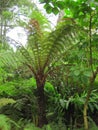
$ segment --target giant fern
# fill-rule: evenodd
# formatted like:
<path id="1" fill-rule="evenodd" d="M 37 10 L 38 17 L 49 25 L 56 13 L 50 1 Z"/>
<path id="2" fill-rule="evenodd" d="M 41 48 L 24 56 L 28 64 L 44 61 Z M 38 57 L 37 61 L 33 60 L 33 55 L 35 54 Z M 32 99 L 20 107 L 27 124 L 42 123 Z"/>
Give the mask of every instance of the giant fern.
<path id="1" fill-rule="evenodd" d="M 38 95 L 38 110 L 39 116 L 38 123 L 39 127 L 41 127 L 45 124 L 47 123 L 46 118 L 45 105 L 44 92 L 44 88 L 46 80 L 47 77 L 51 70 L 52 72 L 55 67 L 55 63 L 59 61 L 67 52 L 68 50 L 72 48 L 76 45 L 78 41 L 79 31 L 79 27 L 75 26 L 77 25 L 72 23 L 70 24 L 69 24 L 64 21 L 52 31 L 51 32 L 43 31 L 41 27 L 40 26 L 39 21 L 33 18 L 33 19 L 30 20 L 27 30 L 28 28 L 28 41 L 26 45 L 27 46 L 22 46 L 22 43 L 19 48 L 19 46 L 18 45 L 17 51 L 15 54 L 14 51 L 12 56 L 15 57 L 11 59 L 12 58 L 6 60 L 2 53 L 2 58 L 4 62 L 12 66 L 11 62 L 14 60 L 13 64 L 13 66 L 15 61 L 18 64 L 22 63 L 24 65 L 28 66 L 29 68 L 32 72 L 36 80 Z M 17 44 L 20 45 L 19 44 L 16 40 L 16 46 Z M 16 58 L 15 56 L 16 54 Z"/>
<path id="2" fill-rule="evenodd" d="M 31 31 L 29 35 L 28 40 L 27 48 L 22 47 L 20 50 L 21 52 L 24 56 L 27 61 L 27 63 L 30 67 L 30 64 L 33 71 L 34 69 L 34 73 L 45 73 L 47 71 L 48 73 L 48 68 L 53 65 L 53 64 L 59 60 L 59 58 L 62 58 L 63 54 L 64 54 L 76 44 L 78 40 L 78 35 L 77 30 L 78 30 L 76 25 L 69 25 L 64 22 L 58 27 L 53 31 L 50 34 L 49 32 L 46 36 L 40 29 L 40 27 L 38 23 L 39 22 L 34 19 L 33 19 L 30 26 L 30 31 Z"/>

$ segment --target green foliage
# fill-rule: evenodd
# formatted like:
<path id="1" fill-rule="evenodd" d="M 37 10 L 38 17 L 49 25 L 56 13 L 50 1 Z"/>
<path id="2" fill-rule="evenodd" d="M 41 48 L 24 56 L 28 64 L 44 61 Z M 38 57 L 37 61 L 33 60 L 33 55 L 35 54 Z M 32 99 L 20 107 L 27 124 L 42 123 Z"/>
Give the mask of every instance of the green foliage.
<path id="1" fill-rule="evenodd" d="M 36 130 L 40 130 L 42 129 L 38 128 L 33 124 L 27 124 L 24 129 L 25 130 L 33 130 L 31 129 Z"/>
<path id="2" fill-rule="evenodd" d="M 2 14 L 4 19 L 11 19 L 12 17 L 12 13 L 7 11 L 3 11 Z"/>
<path id="3" fill-rule="evenodd" d="M 15 100 L 8 98 L 1 98 L 0 101 L 0 108 L 8 104 L 12 104 L 16 102 Z"/>
<path id="4" fill-rule="evenodd" d="M 50 23 L 49 22 L 47 18 L 37 9 L 33 9 L 33 10 L 29 17 L 31 18 L 29 19 L 33 19 L 37 20 L 40 26 L 41 30 L 46 31 L 50 31 L 51 29 Z M 44 32 L 43 31 L 43 33 L 44 33 Z"/>
<path id="5" fill-rule="evenodd" d="M 48 35 L 43 39 L 44 36 L 41 34 L 40 33 L 42 32 L 36 32 L 33 36 L 32 33 L 29 37 L 28 42 L 29 40 L 28 46 L 28 50 L 26 50 L 23 48 L 20 50 L 24 56 L 27 61 L 28 62 L 32 65 L 33 69 L 31 70 L 34 70 L 34 73 L 38 73 L 36 72 L 41 70 L 38 69 L 40 69 L 46 73 L 48 72 L 48 65 L 50 69 L 51 67 L 49 66 L 53 66 L 58 60 L 64 52 L 65 53 L 76 43 L 76 39 L 74 39 L 74 36 L 76 36 L 75 30 L 77 30 L 78 29 L 74 26 L 66 25 L 66 24 L 64 21 L 61 26 L 60 26 Z M 56 58 L 55 56 L 56 53 Z M 32 42 L 33 40 L 33 44 Z M 70 45 L 69 43 L 70 41 Z"/>
<path id="6" fill-rule="evenodd" d="M 88 15 L 85 15 L 93 10 L 95 10 L 95 8 L 98 9 L 97 5 L 98 3 L 96 1 L 82 0 L 75 0 L 77 1 L 73 0 L 61 0 L 63 1 L 56 0 L 52 1 L 52 0 L 45 1 L 47 0 L 39 0 L 41 4 L 42 3 L 46 3 L 45 4 L 44 8 L 46 9 L 47 13 L 52 13 L 56 14 L 60 12 L 60 10 L 63 10 L 64 8 L 65 12 L 65 16 L 68 16 L 76 18 L 76 17 L 81 18 L 85 17 L 86 16 Z M 71 14 L 73 15 L 68 15 L 71 13 L 69 12 L 73 12 Z M 53 11 L 56 10 L 58 11 Z M 77 7 L 77 11 L 76 9 Z"/>
<path id="7" fill-rule="evenodd" d="M 9 122 L 9 118 L 5 117 L 7 116 L 1 115 L 0 116 L 0 129 L 3 130 L 10 130 L 11 128 L 11 126 Z"/>
<path id="8" fill-rule="evenodd" d="M 61 1 L 56 0 L 58 1 L 54 0 L 55 1 L 47 0 L 49 1 L 43 0 L 38 0 L 42 3 L 46 3 L 44 6 L 45 10 L 46 8 L 47 13 L 52 13 L 52 11 L 55 15 L 59 13 L 60 9 L 64 9 L 65 5 L 64 7 L 65 3 L 64 1 L 65 0 Z"/>
<path id="9" fill-rule="evenodd" d="M 20 129 L 28 130 L 33 129 L 37 130 L 38 129 L 35 125 L 39 124 L 38 123 L 37 101 L 36 97 L 37 93 L 37 82 L 39 78 L 41 82 L 45 79 L 46 83 L 44 88 L 45 92 L 47 107 L 46 111 L 49 122 L 58 122 L 58 124 L 49 124 L 41 129 L 52 130 L 61 130 L 66 129 L 66 126 L 70 129 L 73 120 L 72 117 L 74 116 L 76 122 L 75 126 L 77 130 L 77 126 L 78 120 L 81 116 L 82 119 L 82 112 L 85 101 L 89 87 L 89 83 L 91 78 L 93 74 L 92 69 L 95 71 L 98 65 L 98 44 L 97 46 L 98 36 L 97 32 L 98 20 L 97 16 L 98 14 L 98 2 L 94 1 L 84 0 L 68 0 L 64 1 L 54 0 L 40 0 L 40 2 L 45 3 L 44 7 L 48 13 L 58 14 L 60 10 L 64 9 L 65 15 L 63 20 L 62 18 L 62 22 L 57 25 L 54 30 L 52 30 L 47 19 L 38 11 L 36 7 L 28 1 L 23 0 L 21 1 L 17 1 L 17 4 L 20 9 L 18 13 L 22 14 L 30 19 L 27 26 L 27 21 L 21 21 L 17 14 L 12 15 L 9 8 L 15 6 L 15 1 L 8 4 L 8 8 L 6 8 L 6 2 L 10 1 L 4 1 L 4 4 L 1 0 L 0 7 L 1 6 L 7 9 L 1 11 L 2 15 L 4 19 L 3 24 L 7 21 L 9 24 L 10 20 L 15 17 L 17 25 L 24 27 L 27 31 L 28 38 L 27 43 L 24 47 L 16 41 L 16 46 L 18 46 L 16 52 L 7 49 L 6 52 L 4 49 L 0 50 L 0 97 L 4 97 L 0 99 L 0 107 L 2 106 L 0 113 L 4 113 L 8 115 L 14 120 L 26 119 L 28 121 L 20 123 Z M 94 112 L 98 110 L 98 91 L 93 90 L 89 99 L 88 106 L 88 117 L 92 116 Z M 91 39 L 92 59 L 92 68 L 90 66 L 90 41 Z M 95 81 L 97 82 L 92 86 L 92 89 L 98 86 L 98 75 Z M 63 119 L 68 119 L 65 121 L 70 121 L 66 125 L 61 122 L 65 120 Z M 92 130 L 98 128 L 93 124 L 90 129 Z M 90 18 L 92 18 L 91 25 L 91 29 L 90 26 Z M 10 129 L 10 125 L 8 128 L 4 127 L 5 130 Z M 72 114 L 70 111 L 70 109 L 75 111 Z M 82 129 L 83 120 L 80 123 Z M 89 124 L 92 122 L 89 118 Z M 68 113 L 68 118 L 65 114 Z M 7 124 L 1 123 L 5 126 Z M 32 122 L 28 122 L 29 119 Z M 30 123 L 33 122 L 34 124 Z"/>
<path id="10" fill-rule="evenodd" d="M 50 82 L 46 82 L 45 87 L 46 88 L 44 88 L 46 92 L 50 93 L 55 91 L 54 88 L 54 87 Z"/>

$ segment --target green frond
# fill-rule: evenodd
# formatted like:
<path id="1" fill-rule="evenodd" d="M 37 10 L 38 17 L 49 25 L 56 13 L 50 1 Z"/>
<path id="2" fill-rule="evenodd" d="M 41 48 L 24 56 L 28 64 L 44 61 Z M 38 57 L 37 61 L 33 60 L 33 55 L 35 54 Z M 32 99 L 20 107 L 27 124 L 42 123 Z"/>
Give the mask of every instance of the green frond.
<path id="1" fill-rule="evenodd" d="M 0 101 L 0 108 L 8 104 L 12 104 L 16 102 L 16 101 L 11 98 L 1 98 Z"/>
<path id="2" fill-rule="evenodd" d="M 73 24 L 73 26 L 67 25 L 68 26 L 64 25 L 60 27 L 55 30 L 51 33 L 49 35 L 44 43 L 44 49 L 43 47 L 44 52 L 43 53 L 43 57 L 46 57 L 46 60 L 44 65 L 47 66 L 45 65 L 53 62 L 53 61 L 58 59 L 59 60 L 58 58 L 61 58 L 63 53 L 67 52 L 70 48 L 76 44 L 77 44 L 77 42 L 78 36 L 77 38 L 78 33 L 76 33 L 77 29 Z"/>
<path id="3" fill-rule="evenodd" d="M 3 66 L 7 66 L 12 68 L 16 68 L 21 65 L 22 61 L 22 59 L 18 57 L 20 56 L 18 55 L 14 52 L 11 50 L 6 50 L 8 51 L 4 51 L 0 53 L 0 64 L 1 62 L 0 66 L 2 67 Z M 19 61 L 19 59 L 20 59 L 20 60 Z"/>
<path id="4" fill-rule="evenodd" d="M 3 130 L 10 130 L 11 128 L 10 119 L 6 116 L 2 114 L 0 114 L 0 129 Z"/>
<path id="5" fill-rule="evenodd" d="M 48 20 L 47 19 L 41 12 L 42 11 L 40 11 L 36 9 L 34 9 L 31 14 L 30 17 L 32 19 L 36 19 L 39 23 L 41 30 L 46 31 L 50 31 L 51 29 L 51 27 Z"/>
<path id="6" fill-rule="evenodd" d="M 67 51 L 77 44 L 78 40 L 79 32 L 79 27 L 78 27 L 74 24 L 71 25 L 67 24 L 64 22 L 53 31 L 48 33 L 47 35 L 42 34 L 40 28 L 37 21 L 36 25 L 34 20 L 32 26 L 32 32 L 30 32 L 30 34 L 28 38 L 28 43 L 27 48 L 23 50 L 23 54 L 26 59 L 30 59 L 28 61 L 32 66 L 32 67 L 36 72 L 45 72 L 47 68 L 48 67 L 53 63 L 63 56 L 63 53 L 67 53 Z M 35 31 L 33 27 L 33 26 L 35 26 Z M 32 60 L 32 64 L 31 62 Z"/>
<path id="7" fill-rule="evenodd" d="M 67 53 L 71 48 L 75 47 L 78 42 L 78 38 L 80 34 L 79 27 L 78 28 L 76 24 L 66 24 L 66 22 L 61 22 L 63 23 L 59 26 L 57 26 L 57 28 L 51 32 L 46 33 L 46 34 L 42 32 L 38 21 L 35 19 L 31 19 L 30 24 L 28 39 L 28 42 L 26 46 L 24 47 L 21 43 L 21 47 L 18 49 L 17 48 L 17 52 L 12 52 L 2 56 L 3 62 L 8 63 L 6 64 L 11 65 L 11 63 L 14 67 L 16 63 L 16 67 L 17 66 L 17 62 L 27 65 L 32 71 L 34 74 L 43 73 L 44 73 L 48 72 L 48 68 L 52 68 L 49 66 L 53 66 L 55 63 L 56 62 L 63 57 L 63 54 Z M 18 44 L 20 43 L 15 42 Z"/>

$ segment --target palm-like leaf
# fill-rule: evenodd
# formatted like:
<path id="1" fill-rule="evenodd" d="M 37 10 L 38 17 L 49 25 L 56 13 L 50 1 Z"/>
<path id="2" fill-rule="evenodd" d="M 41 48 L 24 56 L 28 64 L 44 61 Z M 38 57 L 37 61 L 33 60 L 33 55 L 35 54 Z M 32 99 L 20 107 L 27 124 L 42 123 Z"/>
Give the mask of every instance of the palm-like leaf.
<path id="1" fill-rule="evenodd" d="M 43 32 L 40 28 L 40 26 L 37 20 L 33 19 L 32 19 L 29 24 L 30 24 L 29 29 L 28 42 L 26 46 L 25 47 L 21 45 L 20 49 L 19 47 L 18 50 L 18 55 L 15 54 L 17 53 L 7 52 L 6 51 L 7 55 L 5 54 L 2 55 L 3 59 L 2 61 L 10 65 L 12 64 L 13 66 L 20 61 L 24 64 L 26 64 L 31 70 L 32 68 L 33 73 L 37 75 L 39 73 L 44 73 L 42 74 L 48 73 L 49 69 L 56 63 L 54 62 L 58 62 L 69 49 L 73 48 L 77 42 L 78 40 L 78 35 L 77 30 L 79 29 L 76 25 L 72 24 L 71 25 L 67 24 L 65 23 L 67 22 L 62 22 L 60 26 L 57 26 L 57 27 L 54 31 L 50 32 Z M 17 41 L 16 43 L 19 45 L 19 44 Z M 16 55 L 16 59 L 15 57 Z"/>
<path id="2" fill-rule="evenodd" d="M 52 65 L 60 59 L 63 55 L 65 53 L 76 44 L 78 40 L 78 36 L 77 29 L 76 25 L 69 25 L 64 22 L 58 27 L 53 31 L 50 33 L 49 33 L 46 35 L 42 33 L 38 24 L 38 22 L 34 21 L 36 22 L 36 26 L 34 23 L 31 27 L 33 28 L 31 32 L 30 33 L 28 40 L 28 44 L 27 49 L 23 48 L 21 50 L 23 53 L 26 59 L 29 59 L 28 63 L 30 63 L 32 67 L 36 72 L 37 73 L 45 73 L 47 69 L 50 65 Z"/>

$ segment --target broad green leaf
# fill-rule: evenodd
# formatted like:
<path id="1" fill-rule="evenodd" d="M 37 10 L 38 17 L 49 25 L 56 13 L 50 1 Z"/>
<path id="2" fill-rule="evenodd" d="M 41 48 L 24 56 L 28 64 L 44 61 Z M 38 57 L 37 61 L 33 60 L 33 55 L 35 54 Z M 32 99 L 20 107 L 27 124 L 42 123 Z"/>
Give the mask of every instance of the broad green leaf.
<path id="1" fill-rule="evenodd" d="M 80 72 L 80 70 L 75 70 L 74 73 L 75 76 L 79 76 Z"/>
<path id="2" fill-rule="evenodd" d="M 60 10 L 56 7 L 55 6 L 52 10 L 55 15 L 57 15 L 59 11 Z"/>
<path id="3" fill-rule="evenodd" d="M 63 99 L 60 99 L 60 103 L 63 108 L 65 107 L 65 103 Z"/>
<path id="4" fill-rule="evenodd" d="M 57 5 L 60 9 L 64 9 L 65 5 L 66 4 L 62 1 L 57 1 L 56 3 L 56 7 Z"/>
<path id="5" fill-rule="evenodd" d="M 49 4 L 45 4 L 44 7 L 46 9 L 47 13 L 51 14 L 50 13 L 52 12 L 52 8 L 54 8 Z"/>
<path id="6" fill-rule="evenodd" d="M 92 75 L 91 71 L 84 71 L 84 75 L 88 77 L 91 77 L 91 73 Z"/>

